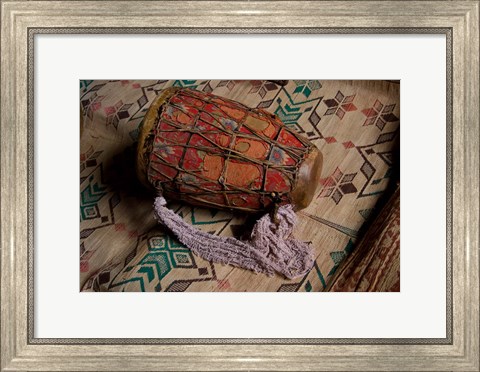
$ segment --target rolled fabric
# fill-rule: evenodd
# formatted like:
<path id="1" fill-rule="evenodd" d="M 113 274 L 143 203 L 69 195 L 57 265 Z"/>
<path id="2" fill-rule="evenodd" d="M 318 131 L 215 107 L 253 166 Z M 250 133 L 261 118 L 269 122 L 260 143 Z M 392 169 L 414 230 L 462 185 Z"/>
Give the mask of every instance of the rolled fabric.
<path id="1" fill-rule="evenodd" d="M 330 280 L 326 291 L 337 292 L 355 291 L 360 292 L 395 292 L 400 291 L 400 189 L 399 185 L 393 194 L 377 216 L 372 222 L 362 239 L 357 243 L 352 253 L 343 262 Z"/>

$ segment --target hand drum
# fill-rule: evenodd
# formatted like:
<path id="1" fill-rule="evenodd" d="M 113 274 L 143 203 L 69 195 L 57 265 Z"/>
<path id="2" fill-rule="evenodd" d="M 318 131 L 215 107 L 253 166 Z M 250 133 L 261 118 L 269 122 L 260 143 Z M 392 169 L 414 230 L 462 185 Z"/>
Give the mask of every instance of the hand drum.
<path id="1" fill-rule="evenodd" d="M 237 102 L 199 91 L 183 88 L 167 88 L 155 99 L 144 118 L 138 144 L 137 159 L 137 174 L 142 183 L 162 193 L 167 199 L 184 201 L 191 204 L 217 208 L 253 212 L 262 211 L 275 206 L 290 203 L 297 209 L 305 208 L 311 201 L 318 185 L 322 167 L 322 154 L 311 142 L 286 126 L 274 115 L 260 109 L 249 108 Z"/>

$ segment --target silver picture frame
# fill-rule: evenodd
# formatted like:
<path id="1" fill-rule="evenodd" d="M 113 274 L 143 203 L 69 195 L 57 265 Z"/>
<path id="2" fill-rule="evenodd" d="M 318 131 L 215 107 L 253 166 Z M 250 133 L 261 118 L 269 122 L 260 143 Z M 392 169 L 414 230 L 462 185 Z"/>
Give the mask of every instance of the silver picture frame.
<path id="1" fill-rule="evenodd" d="M 98 371 L 273 370 L 428 370 L 479 371 L 479 213 L 480 207 L 479 180 L 479 1 L 218 1 L 48 1 L 1 1 L 1 119 L 0 160 L 1 191 L 0 200 L 1 224 L 0 236 L 1 250 L 1 334 L 1 371 Z M 446 62 L 447 102 L 447 262 L 446 309 L 447 326 L 445 338 L 437 339 L 97 339 L 47 339 L 34 337 L 33 213 L 34 131 L 34 86 L 35 34 L 224 34 L 443 34 L 447 41 Z"/>

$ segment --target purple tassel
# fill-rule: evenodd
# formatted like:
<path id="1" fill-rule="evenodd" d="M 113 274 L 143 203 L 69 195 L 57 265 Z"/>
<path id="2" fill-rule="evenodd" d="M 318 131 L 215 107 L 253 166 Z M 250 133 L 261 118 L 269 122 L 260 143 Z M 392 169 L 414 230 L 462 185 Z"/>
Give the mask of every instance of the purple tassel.
<path id="1" fill-rule="evenodd" d="M 272 276 L 275 272 L 280 273 L 289 279 L 302 276 L 309 272 L 313 266 L 314 261 L 313 252 L 309 244 L 302 242 L 290 237 L 297 218 L 291 205 L 280 206 L 275 217 L 277 224 L 273 223 L 268 213 L 260 218 L 253 229 L 250 241 L 241 241 L 231 237 L 223 237 L 203 232 L 184 222 L 182 218 L 165 206 L 166 202 L 164 198 L 160 196 L 155 199 L 154 206 L 155 219 L 170 229 L 180 241 L 197 255 L 208 261 L 232 265 Z"/>

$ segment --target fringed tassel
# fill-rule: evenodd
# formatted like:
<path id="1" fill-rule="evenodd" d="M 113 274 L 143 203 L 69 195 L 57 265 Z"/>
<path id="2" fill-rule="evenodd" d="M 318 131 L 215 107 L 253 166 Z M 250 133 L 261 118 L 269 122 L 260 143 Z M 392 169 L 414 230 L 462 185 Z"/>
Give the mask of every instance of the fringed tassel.
<path id="1" fill-rule="evenodd" d="M 155 198 L 154 208 L 156 220 L 167 227 L 175 234 L 179 241 L 189 248 L 197 255 L 209 261 L 237 266 L 260 273 L 264 273 L 270 276 L 277 272 L 290 279 L 302 276 L 309 272 L 313 266 L 314 260 L 312 249 L 308 244 L 290 237 L 297 218 L 291 205 L 282 206 L 277 209 L 275 219 L 278 223 L 274 224 L 268 214 L 262 217 L 254 227 L 250 241 L 240 241 L 232 237 L 222 237 L 203 232 L 184 222 L 182 218 L 165 206 L 166 202 L 162 196 Z"/>

